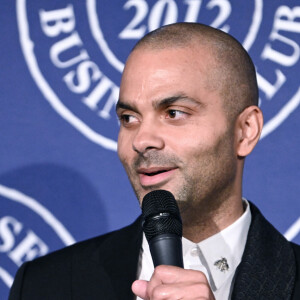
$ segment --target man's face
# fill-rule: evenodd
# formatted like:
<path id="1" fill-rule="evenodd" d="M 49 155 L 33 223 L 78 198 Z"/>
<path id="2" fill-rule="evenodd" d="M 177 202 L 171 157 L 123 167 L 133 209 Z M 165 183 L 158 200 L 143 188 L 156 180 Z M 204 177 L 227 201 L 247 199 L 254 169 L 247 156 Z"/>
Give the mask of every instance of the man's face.
<path id="1" fill-rule="evenodd" d="M 133 187 L 140 202 L 148 192 L 158 189 L 164 189 L 172 192 L 184 209 L 188 202 L 188 207 L 203 205 L 212 205 L 224 197 L 230 197 L 236 178 L 236 155 L 234 147 L 234 127 L 229 125 L 219 91 L 211 88 L 218 85 L 211 82 L 212 78 L 210 69 L 215 65 L 209 50 L 200 48 L 173 48 L 160 50 L 137 49 L 131 54 L 124 71 L 120 88 L 120 98 L 117 108 L 117 113 L 121 122 L 118 143 L 118 154 L 124 166 Z"/>

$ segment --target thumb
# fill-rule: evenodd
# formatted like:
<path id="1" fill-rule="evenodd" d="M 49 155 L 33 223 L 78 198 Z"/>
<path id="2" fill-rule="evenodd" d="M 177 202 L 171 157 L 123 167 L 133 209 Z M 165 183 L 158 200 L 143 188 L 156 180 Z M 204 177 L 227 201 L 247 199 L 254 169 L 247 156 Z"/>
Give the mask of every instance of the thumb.
<path id="1" fill-rule="evenodd" d="M 137 280 L 133 282 L 132 286 L 132 290 L 135 295 L 145 300 L 147 300 L 147 291 L 148 281 L 142 280 Z"/>

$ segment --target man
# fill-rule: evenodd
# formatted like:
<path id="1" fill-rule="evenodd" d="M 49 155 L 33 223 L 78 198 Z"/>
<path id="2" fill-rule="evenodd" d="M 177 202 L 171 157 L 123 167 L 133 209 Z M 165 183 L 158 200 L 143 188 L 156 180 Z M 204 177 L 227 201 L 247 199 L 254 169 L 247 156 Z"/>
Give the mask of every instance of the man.
<path id="1" fill-rule="evenodd" d="M 118 153 L 139 201 L 150 191 L 162 188 L 173 193 L 178 203 L 183 223 L 183 248 L 185 269 L 168 266 L 158 266 L 153 273 L 148 245 L 142 236 L 140 219 L 127 228 L 70 247 L 24 265 L 19 271 L 9 299 L 135 299 L 196 299 L 300 299 L 299 265 L 300 247 L 288 242 L 265 220 L 257 209 L 242 197 L 242 176 L 245 157 L 252 151 L 259 139 L 263 123 L 262 113 L 257 106 L 258 92 L 254 67 L 248 55 L 237 41 L 221 31 L 199 24 L 180 23 L 166 26 L 149 34 L 138 43 L 130 54 L 123 73 L 117 112 L 121 123 L 118 144 Z"/>

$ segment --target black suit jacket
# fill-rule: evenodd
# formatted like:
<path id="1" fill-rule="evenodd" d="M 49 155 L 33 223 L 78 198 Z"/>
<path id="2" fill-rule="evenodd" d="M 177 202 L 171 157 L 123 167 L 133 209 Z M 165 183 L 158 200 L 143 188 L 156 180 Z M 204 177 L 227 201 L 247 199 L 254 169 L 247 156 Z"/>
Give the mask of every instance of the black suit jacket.
<path id="1" fill-rule="evenodd" d="M 136 278 L 139 253 L 142 241 L 141 218 L 138 218 L 133 224 L 120 230 L 86 241 L 79 243 L 30 262 L 25 263 L 19 270 L 15 279 L 10 295 L 9 300 L 88 300 L 133 299 L 134 297 L 131 291 L 131 284 Z M 251 204 L 252 220 L 242 261 L 236 272 L 232 295 L 232 299 L 239 300 L 256 300 L 261 299 L 276 300 L 300 299 L 300 247 L 292 243 L 287 242 L 281 234 L 277 232 L 271 224 L 267 222 L 255 206 Z"/>

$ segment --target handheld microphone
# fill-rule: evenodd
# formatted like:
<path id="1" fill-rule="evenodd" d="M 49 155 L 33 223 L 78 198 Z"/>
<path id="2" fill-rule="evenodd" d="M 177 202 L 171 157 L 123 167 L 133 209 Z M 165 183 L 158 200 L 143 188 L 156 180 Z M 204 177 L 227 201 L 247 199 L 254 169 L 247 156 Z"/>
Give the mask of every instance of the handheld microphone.
<path id="1" fill-rule="evenodd" d="M 155 190 L 145 195 L 142 203 L 143 229 L 148 242 L 154 266 L 155 267 L 159 265 L 169 265 L 183 267 L 182 242 L 182 223 L 178 206 L 174 197 L 173 194 L 168 191 L 162 190 Z"/>

